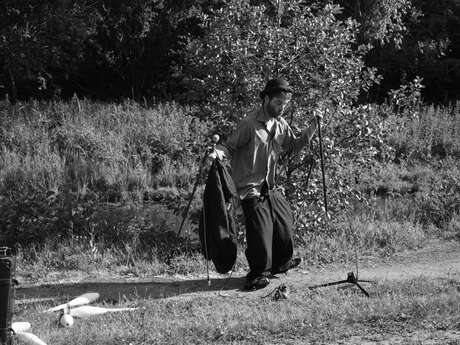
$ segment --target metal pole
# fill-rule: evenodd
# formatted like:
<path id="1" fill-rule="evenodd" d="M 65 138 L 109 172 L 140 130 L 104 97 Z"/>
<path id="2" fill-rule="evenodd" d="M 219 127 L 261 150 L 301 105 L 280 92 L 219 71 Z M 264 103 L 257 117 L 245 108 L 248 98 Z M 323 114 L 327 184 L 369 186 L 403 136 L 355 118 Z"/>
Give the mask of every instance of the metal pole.
<path id="1" fill-rule="evenodd" d="M 319 140 L 320 154 L 321 167 L 322 175 L 323 190 L 324 204 L 326 216 L 328 216 L 327 197 L 326 191 L 325 172 L 324 164 L 323 149 L 322 143 L 321 124 L 320 117 L 317 117 L 317 123 Z"/>

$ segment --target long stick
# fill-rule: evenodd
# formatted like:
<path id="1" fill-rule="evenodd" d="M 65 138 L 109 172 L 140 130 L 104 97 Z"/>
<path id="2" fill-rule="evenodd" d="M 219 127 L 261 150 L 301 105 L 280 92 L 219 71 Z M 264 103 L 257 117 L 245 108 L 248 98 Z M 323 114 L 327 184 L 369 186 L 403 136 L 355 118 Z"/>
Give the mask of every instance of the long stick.
<path id="1" fill-rule="evenodd" d="M 327 198 L 326 192 L 325 171 L 324 165 L 323 148 L 322 143 L 321 124 L 320 119 L 321 118 L 317 117 L 317 123 L 319 140 L 320 152 L 321 167 L 322 173 L 323 193 L 324 200 L 324 204 L 326 215 L 327 216 L 328 215 Z"/>
<path id="2" fill-rule="evenodd" d="M 177 233 L 177 237 L 179 237 L 183 228 L 183 226 L 187 217 L 194 195 L 197 189 L 198 185 L 200 181 L 200 176 L 202 173 L 203 166 L 206 159 L 206 153 L 205 155 L 200 166 L 197 174 L 195 179 L 195 183 L 186 208 L 184 212 L 182 220 L 179 229 Z"/>
<path id="3" fill-rule="evenodd" d="M 309 181 L 313 168 L 314 164 L 315 166 L 315 161 L 313 160 L 312 159 L 309 167 L 309 170 L 307 176 L 305 184 L 305 188 L 309 187 L 308 186 Z"/>
<path id="4" fill-rule="evenodd" d="M 212 143 L 212 144 L 206 151 L 203 157 L 202 161 L 195 179 L 195 183 L 186 208 L 183 214 L 183 216 L 177 235 L 177 237 L 179 237 L 188 214 L 195 193 L 197 189 L 198 185 L 200 181 L 200 177 L 203 172 L 203 168 L 204 168 L 207 157 L 209 153 L 213 151 L 217 143 L 219 142 L 220 138 L 218 134 L 214 134 L 211 139 Z"/>
<path id="5" fill-rule="evenodd" d="M 202 215 L 203 217 L 203 232 L 205 252 L 206 267 L 207 279 L 208 287 L 212 286 L 211 285 L 211 282 L 209 274 L 209 262 L 208 249 L 207 242 L 206 215 L 205 208 L 206 210 L 205 199 L 203 195 Z"/>

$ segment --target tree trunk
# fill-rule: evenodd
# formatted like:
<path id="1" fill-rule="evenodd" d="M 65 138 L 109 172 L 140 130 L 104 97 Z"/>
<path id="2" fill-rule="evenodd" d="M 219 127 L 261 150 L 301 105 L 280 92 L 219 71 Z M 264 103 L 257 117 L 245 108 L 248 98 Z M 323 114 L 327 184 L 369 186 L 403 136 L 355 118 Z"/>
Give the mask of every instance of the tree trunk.
<path id="1" fill-rule="evenodd" d="M 6 68 L 9 76 L 10 86 L 9 88 L 10 94 L 9 100 L 11 104 L 14 107 L 16 105 L 17 101 L 17 88 L 14 75 L 12 71 L 9 63 L 8 63 Z"/>

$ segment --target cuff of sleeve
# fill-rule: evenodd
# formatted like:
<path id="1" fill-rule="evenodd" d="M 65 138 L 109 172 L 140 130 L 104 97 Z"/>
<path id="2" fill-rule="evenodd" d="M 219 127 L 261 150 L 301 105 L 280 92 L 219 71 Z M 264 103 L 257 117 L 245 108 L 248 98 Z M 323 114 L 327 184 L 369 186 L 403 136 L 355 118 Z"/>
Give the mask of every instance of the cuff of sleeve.
<path id="1" fill-rule="evenodd" d="M 218 144 L 215 149 L 215 152 L 216 150 L 218 154 L 218 158 L 222 160 L 226 158 L 230 160 L 232 156 L 232 152 L 226 145 L 222 144 Z"/>

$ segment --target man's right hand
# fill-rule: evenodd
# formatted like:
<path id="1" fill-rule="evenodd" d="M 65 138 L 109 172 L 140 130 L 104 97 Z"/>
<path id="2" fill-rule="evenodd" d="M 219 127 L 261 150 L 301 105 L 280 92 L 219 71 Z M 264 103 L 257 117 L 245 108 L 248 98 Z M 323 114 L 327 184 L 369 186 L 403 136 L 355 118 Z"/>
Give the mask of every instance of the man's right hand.
<path id="1" fill-rule="evenodd" d="M 205 162 L 205 166 L 208 168 L 210 168 L 216 158 L 218 158 L 218 154 L 217 154 L 216 150 L 214 150 L 209 154 L 207 156 Z"/>

